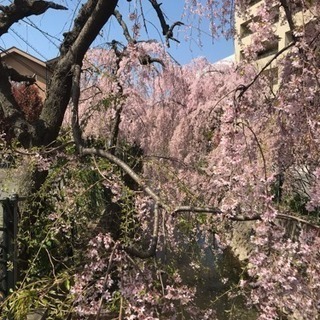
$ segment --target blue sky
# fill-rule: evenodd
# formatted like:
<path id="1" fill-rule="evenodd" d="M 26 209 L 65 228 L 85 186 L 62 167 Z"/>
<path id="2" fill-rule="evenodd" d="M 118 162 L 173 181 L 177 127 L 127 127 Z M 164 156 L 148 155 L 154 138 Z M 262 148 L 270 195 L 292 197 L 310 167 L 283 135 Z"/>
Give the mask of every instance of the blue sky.
<path id="1" fill-rule="evenodd" d="M 58 47 L 63 37 L 62 34 L 70 29 L 75 13 L 79 7 L 80 0 L 56 0 L 56 2 L 68 7 L 69 10 L 65 11 L 48 10 L 43 16 L 32 16 L 14 25 L 9 32 L 0 38 L 0 50 L 7 49 L 14 46 L 26 51 L 42 60 L 48 60 L 58 55 Z M 213 40 L 210 34 L 208 22 L 203 21 L 200 26 L 193 24 L 186 35 L 185 30 L 175 28 L 175 36 L 182 43 L 178 44 L 171 42 L 169 52 L 179 63 L 184 64 L 199 56 L 205 56 L 211 63 L 233 54 L 233 41 L 228 41 L 222 38 Z M 188 27 L 188 21 L 182 17 L 184 0 L 162 0 L 162 9 L 166 13 L 169 25 L 178 20 L 185 22 Z M 159 22 L 156 17 L 153 9 L 149 6 L 147 1 L 143 0 L 145 4 L 144 11 L 148 33 L 148 36 L 143 32 L 143 39 L 162 39 L 160 35 L 161 31 Z M 113 17 L 104 28 L 94 44 L 101 46 L 114 39 L 123 41 L 122 31 Z M 119 11 L 122 12 L 124 19 L 126 19 L 129 11 L 134 9 L 134 0 L 130 4 L 125 0 L 120 0 Z M 11 1 L 5 0 L 0 0 L 0 4 L 7 4 Z M 185 38 L 187 34 L 188 39 Z"/>

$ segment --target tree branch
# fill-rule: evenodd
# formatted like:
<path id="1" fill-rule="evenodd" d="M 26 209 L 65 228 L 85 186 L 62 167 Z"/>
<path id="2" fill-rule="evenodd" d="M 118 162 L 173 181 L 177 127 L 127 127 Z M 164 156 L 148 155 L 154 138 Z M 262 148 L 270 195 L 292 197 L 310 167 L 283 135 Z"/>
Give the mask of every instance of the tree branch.
<path id="1" fill-rule="evenodd" d="M 185 212 L 202 213 L 223 214 L 221 213 L 223 212 L 219 209 L 214 207 L 202 207 L 184 206 L 180 206 L 182 207 L 177 207 L 172 213 L 173 215 L 179 213 Z"/>
<path id="2" fill-rule="evenodd" d="M 69 10 L 63 6 L 50 1 L 51 2 L 39 0 L 16 0 L 8 6 L 0 6 L 1 13 L 0 14 L 0 36 L 7 32 L 10 27 L 15 23 L 24 18 L 33 15 L 41 15 L 49 9 L 62 10 Z"/>
<path id="3" fill-rule="evenodd" d="M 8 95 L 4 94 L 3 100 L 0 96 L 0 107 L 7 110 L 7 114 L 16 115 L 10 117 L 11 121 L 10 129 L 24 147 L 49 145 L 57 138 L 71 94 L 72 78 L 72 66 L 76 64 L 80 66 L 86 52 L 104 25 L 113 13 L 119 0 L 88 0 L 81 8 L 75 21 L 72 31 L 66 34 L 65 38 L 61 46 L 61 54 L 56 63 L 53 72 L 50 83 L 47 88 L 47 96 L 39 120 L 33 125 L 29 124 L 24 118 L 22 113 L 17 112 L 15 103 Z M 57 5 L 52 2 L 25 0 L 18 0 L 9 6 L 5 7 L 1 7 L 2 11 L 0 15 L 0 35 L 6 30 L 15 22 L 32 14 L 40 14 L 49 8 L 64 9 L 64 7 Z M 12 92 L 7 90 L 7 84 L 8 80 L 2 72 L 0 76 L 4 81 L 0 81 L 0 92 Z"/>
<path id="4" fill-rule="evenodd" d="M 143 181 L 141 177 L 132 170 L 127 164 L 117 157 L 113 155 L 109 152 L 101 149 L 93 148 L 86 148 L 78 147 L 81 155 L 94 155 L 107 159 L 118 166 L 134 180 L 146 193 L 148 195 L 157 203 L 162 207 L 167 208 L 162 202 L 157 194 Z"/>
<path id="5" fill-rule="evenodd" d="M 132 246 L 124 247 L 124 249 L 127 253 L 135 256 L 139 258 L 144 259 L 149 258 L 155 256 L 156 252 L 157 243 L 158 243 L 159 222 L 159 207 L 158 203 L 155 203 L 154 214 L 153 232 L 149 247 L 146 251 L 141 251 Z"/>
<path id="6" fill-rule="evenodd" d="M 116 111 L 115 116 L 112 127 L 111 132 L 111 137 L 108 144 L 108 147 L 110 151 L 110 153 L 114 155 L 115 153 L 119 135 L 121 119 L 121 114 L 123 109 L 123 105 L 120 101 L 121 105 L 120 106 L 116 107 Z"/>
<path id="7" fill-rule="evenodd" d="M 162 5 L 158 3 L 157 0 L 149 0 L 149 1 L 156 12 L 162 28 L 162 32 L 163 34 L 166 38 L 166 43 L 169 48 L 170 44 L 169 46 L 169 40 L 173 40 L 177 42 L 179 42 L 178 40 L 173 37 L 173 30 L 176 26 L 180 26 L 184 24 L 183 23 L 179 21 L 176 22 L 171 25 L 173 26 L 169 26 L 167 23 L 163 13 L 160 7 Z"/>
<path id="8" fill-rule="evenodd" d="M 123 33 L 129 44 L 135 44 L 136 42 L 136 40 L 132 38 L 128 30 L 128 28 L 125 22 L 123 21 L 122 16 L 119 11 L 115 10 L 114 14 L 118 22 L 122 28 L 123 29 Z M 153 58 L 148 54 L 144 54 L 140 56 L 139 57 L 139 61 L 141 64 L 142 65 L 149 65 L 155 62 L 156 62 L 162 65 L 163 69 L 165 66 L 162 60 L 157 58 Z"/>
<path id="9" fill-rule="evenodd" d="M 79 112 L 78 112 L 80 93 L 80 83 L 81 69 L 79 65 L 74 65 L 73 70 L 73 77 L 71 93 L 71 98 L 72 120 L 72 128 L 73 136 L 75 140 L 75 145 L 77 146 L 81 146 L 83 142 L 82 137 L 81 131 L 79 123 Z"/>
<path id="10" fill-rule="evenodd" d="M 271 64 L 274 61 L 283 53 L 295 44 L 295 42 L 291 42 L 285 47 L 276 53 L 265 65 L 258 73 L 253 79 L 251 82 L 246 85 L 241 85 L 236 88 L 235 93 L 235 97 L 238 91 L 239 93 L 237 97 L 240 100 L 245 93 L 257 80 L 261 75 Z"/>
<path id="11" fill-rule="evenodd" d="M 240 122 L 236 124 L 239 125 L 241 125 L 240 124 L 245 127 L 251 132 L 258 147 L 260 154 L 262 158 L 264 171 L 264 178 L 266 182 L 267 180 L 267 168 L 266 161 L 262 147 L 260 142 L 255 132 L 248 123 L 242 122 Z"/>
<path id="12" fill-rule="evenodd" d="M 114 15 L 116 19 L 122 28 L 123 29 L 123 33 L 125 37 L 128 42 L 129 43 L 133 43 L 134 41 L 130 34 L 127 26 L 123 19 L 121 14 L 118 10 L 114 10 Z"/>
<path id="13" fill-rule="evenodd" d="M 295 27 L 293 19 L 291 10 L 287 1 L 288 0 L 280 0 L 281 5 L 283 8 L 285 12 L 286 18 L 288 22 L 292 37 L 294 43 L 295 42 L 297 41 L 296 37 L 294 33 Z"/>
<path id="14" fill-rule="evenodd" d="M 276 216 L 278 219 L 287 220 L 295 221 L 311 227 L 315 229 L 319 232 L 320 232 L 320 226 L 308 221 L 303 219 L 296 216 L 293 216 L 289 214 L 286 214 L 282 213 L 284 214 L 279 214 Z"/>
<path id="15" fill-rule="evenodd" d="M 160 64 L 161 64 L 162 67 L 165 68 L 165 66 L 164 62 L 160 59 L 156 58 L 152 58 L 150 55 L 146 54 L 145 54 L 141 56 L 139 56 L 139 61 L 141 64 L 142 65 L 151 65 L 151 64 L 156 62 Z"/>
<path id="16" fill-rule="evenodd" d="M 113 248 L 109 258 L 108 265 L 104 279 L 103 284 L 103 291 L 106 291 L 107 289 L 107 284 L 109 275 L 111 271 L 111 269 L 116 251 L 117 251 L 120 244 L 118 243 L 120 242 L 116 242 Z M 99 301 L 99 305 L 95 320 L 99 320 L 100 319 L 100 315 L 103 305 L 104 299 L 104 295 L 102 295 Z"/>

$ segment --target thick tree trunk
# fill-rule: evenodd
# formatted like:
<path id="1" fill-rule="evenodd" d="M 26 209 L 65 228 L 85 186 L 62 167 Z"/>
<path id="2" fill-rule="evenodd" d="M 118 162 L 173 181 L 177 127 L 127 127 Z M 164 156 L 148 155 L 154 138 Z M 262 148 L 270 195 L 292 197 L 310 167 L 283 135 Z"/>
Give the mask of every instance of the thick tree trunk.
<path id="1" fill-rule="evenodd" d="M 65 111 L 70 99 L 71 86 L 72 80 L 71 67 L 76 64 L 81 66 L 85 54 L 100 31 L 113 13 L 118 0 L 89 0 L 82 8 L 76 20 L 72 31 L 66 34 L 65 39 L 61 47 L 61 55 L 56 65 L 52 76 L 51 83 L 48 89 L 48 95 L 44 105 L 43 111 L 40 117 L 38 136 L 39 140 L 34 142 L 38 145 L 46 145 L 55 140 L 59 132 L 63 119 Z"/>
<path id="2" fill-rule="evenodd" d="M 24 147 L 47 145 L 51 143 L 57 138 L 70 97 L 71 84 L 72 78 L 71 69 L 74 64 L 82 66 L 82 61 L 86 52 L 102 28 L 114 12 L 118 0 L 89 0 L 82 7 L 74 23 L 73 30 L 65 34 L 65 38 L 60 49 L 61 54 L 57 60 L 53 72 L 51 82 L 47 90 L 47 97 L 39 121 L 33 126 L 30 125 L 19 110 L 14 100 L 11 95 L 10 85 L 6 74 L 1 71 L 0 80 L 0 104 L 1 116 L 9 125 L 11 133 L 19 140 Z M 16 0 L 12 5 L 5 7 L 0 5 L 0 9 L 3 13 L 0 14 L 0 35 L 6 32 L 12 24 L 25 17 L 35 14 L 41 14 L 50 8 L 59 9 L 66 9 L 58 5 L 54 5 L 52 2 L 38 1 L 30 1 Z M 42 4 L 41 11 L 37 6 L 40 2 Z"/>

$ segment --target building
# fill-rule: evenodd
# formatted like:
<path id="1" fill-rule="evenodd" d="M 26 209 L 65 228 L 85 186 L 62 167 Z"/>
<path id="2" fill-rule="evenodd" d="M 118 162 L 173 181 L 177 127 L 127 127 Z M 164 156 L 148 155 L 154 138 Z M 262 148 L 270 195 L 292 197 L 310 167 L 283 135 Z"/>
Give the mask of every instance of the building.
<path id="1" fill-rule="evenodd" d="M 12 47 L 9 49 L 1 52 L 0 55 L 1 61 L 5 63 L 14 69 L 22 75 L 31 76 L 35 74 L 37 79 L 36 84 L 38 87 L 40 92 L 40 96 L 44 99 L 46 94 L 46 88 L 52 74 L 49 67 L 49 61 L 45 62 L 33 56 L 26 52 L 15 47 Z"/>
<path id="2" fill-rule="evenodd" d="M 264 49 L 257 53 L 256 61 L 255 61 L 257 69 L 260 70 L 280 51 L 289 45 L 292 41 L 292 33 L 288 21 L 287 21 L 283 7 L 277 5 L 272 8 L 274 21 L 273 26 L 273 31 L 275 36 L 273 41 L 264 44 Z M 250 27 L 250 23 L 259 21 L 257 12 L 266 0 L 251 0 L 249 3 L 248 14 L 244 17 L 235 16 L 235 27 L 237 35 L 237 39 L 235 41 L 235 52 L 236 62 L 240 62 L 244 59 L 243 52 L 244 48 L 248 46 L 252 43 L 252 39 L 253 33 Z M 312 13 L 301 6 L 303 5 L 296 5 L 292 10 L 294 25 L 298 27 L 307 24 L 312 18 Z M 279 72 L 276 58 L 267 69 L 265 73 L 273 77 L 272 81 L 273 85 L 276 85 L 278 80 L 278 72 Z"/>

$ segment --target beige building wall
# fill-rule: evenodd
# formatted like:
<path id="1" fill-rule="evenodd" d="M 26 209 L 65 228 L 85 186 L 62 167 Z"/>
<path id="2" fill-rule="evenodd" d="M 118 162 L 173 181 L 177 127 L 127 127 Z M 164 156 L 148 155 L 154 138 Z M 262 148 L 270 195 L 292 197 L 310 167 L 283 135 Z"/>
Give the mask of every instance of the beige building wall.
<path id="1" fill-rule="evenodd" d="M 44 100 L 46 93 L 46 88 L 51 76 L 51 72 L 48 69 L 46 63 L 19 49 L 13 47 L 1 53 L 0 57 L 2 62 L 4 62 L 9 66 L 13 68 L 18 72 L 23 75 L 28 76 L 32 76 L 35 74 L 37 79 L 36 83 L 38 87 L 40 95 Z"/>
<path id="2" fill-rule="evenodd" d="M 274 9 L 277 17 L 274 26 L 274 30 L 277 40 L 272 43 L 269 43 L 265 50 L 259 53 L 256 60 L 256 66 L 258 70 L 264 67 L 277 53 L 288 45 L 292 41 L 292 37 L 289 25 L 286 19 L 284 9 L 277 5 Z M 239 62 L 243 59 L 243 49 L 247 46 L 251 44 L 252 38 L 252 32 L 250 31 L 249 24 L 255 19 L 257 10 L 264 2 L 269 0 L 252 0 L 246 18 L 235 16 L 235 26 L 237 34 L 235 44 L 235 53 L 236 61 Z M 312 19 L 312 15 L 309 10 L 303 12 L 301 7 L 301 10 L 297 10 L 293 15 L 294 22 L 295 26 L 301 26 L 307 24 Z M 278 72 L 279 72 L 276 59 L 268 68 L 270 74 L 275 74 L 274 84 L 276 84 L 278 77 Z"/>

